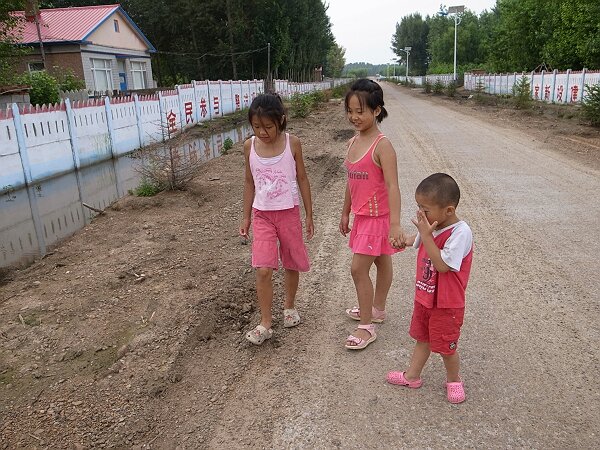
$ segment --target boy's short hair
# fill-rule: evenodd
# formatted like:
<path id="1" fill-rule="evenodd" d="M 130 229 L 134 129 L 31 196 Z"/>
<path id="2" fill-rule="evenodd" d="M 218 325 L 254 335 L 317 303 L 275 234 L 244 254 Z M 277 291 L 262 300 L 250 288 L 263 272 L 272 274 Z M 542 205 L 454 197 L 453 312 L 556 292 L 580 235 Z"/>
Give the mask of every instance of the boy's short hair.
<path id="1" fill-rule="evenodd" d="M 441 207 L 452 206 L 457 207 L 460 199 L 460 190 L 455 180 L 450 175 L 443 173 L 435 173 L 424 179 L 417 187 L 416 192 L 427 197 Z"/>

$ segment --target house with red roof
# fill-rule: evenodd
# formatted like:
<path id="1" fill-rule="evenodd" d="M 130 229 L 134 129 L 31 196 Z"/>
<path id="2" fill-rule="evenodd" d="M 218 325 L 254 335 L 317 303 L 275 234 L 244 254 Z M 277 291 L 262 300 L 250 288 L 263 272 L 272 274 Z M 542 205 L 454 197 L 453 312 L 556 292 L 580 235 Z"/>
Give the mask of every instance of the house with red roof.
<path id="1" fill-rule="evenodd" d="M 57 74 L 69 69 L 78 77 L 85 80 L 86 89 L 98 92 L 143 89 L 155 87 L 150 56 L 156 49 L 119 4 L 94 6 L 46 9 L 36 11 L 17 11 L 12 14 L 24 19 L 22 26 L 15 28 L 13 32 L 17 44 L 29 46 L 34 49 L 30 54 L 20 57 L 18 68 L 21 72 L 42 70 L 44 68 L 41 47 L 45 56 L 47 71 Z"/>

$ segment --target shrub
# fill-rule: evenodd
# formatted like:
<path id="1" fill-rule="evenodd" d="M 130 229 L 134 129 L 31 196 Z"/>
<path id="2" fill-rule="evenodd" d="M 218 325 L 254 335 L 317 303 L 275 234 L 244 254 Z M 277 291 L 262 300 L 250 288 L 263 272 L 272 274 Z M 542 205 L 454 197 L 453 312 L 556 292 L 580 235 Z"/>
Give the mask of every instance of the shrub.
<path id="1" fill-rule="evenodd" d="M 529 109 L 532 105 L 532 101 L 530 91 L 531 87 L 528 78 L 523 75 L 515 84 L 513 87 L 513 100 L 514 106 L 518 109 Z"/>
<path id="2" fill-rule="evenodd" d="M 428 94 L 432 92 L 432 85 L 430 81 L 428 80 L 426 80 L 423 86 L 425 93 L 429 93 Z"/>
<path id="3" fill-rule="evenodd" d="M 440 95 L 443 93 L 444 89 L 444 85 L 441 80 L 437 79 L 433 85 L 433 93 L 436 95 Z"/>
<path id="4" fill-rule="evenodd" d="M 59 89 L 63 91 L 75 91 L 80 90 L 85 88 L 85 81 L 75 76 L 72 70 L 66 70 L 64 74 L 60 77 L 59 82 Z"/>
<path id="5" fill-rule="evenodd" d="M 585 85 L 585 90 L 586 94 L 582 103 L 582 116 L 591 123 L 592 126 L 600 126 L 600 84 L 593 85 Z"/>
<path id="6" fill-rule="evenodd" d="M 341 98 L 345 97 L 346 93 L 347 92 L 349 88 L 349 84 L 345 84 L 334 87 L 333 90 L 332 88 L 331 94 L 333 98 Z"/>
<path id="7" fill-rule="evenodd" d="M 291 102 L 294 117 L 307 117 L 310 112 L 313 108 L 319 101 L 323 97 L 317 93 L 319 91 L 314 91 L 316 92 L 306 94 L 302 94 L 296 93 L 292 95 Z"/>
<path id="8" fill-rule="evenodd" d="M 453 81 L 454 82 L 450 82 L 446 87 L 446 95 L 450 97 L 454 97 L 456 93 L 457 87 L 456 88 L 456 83 Z"/>
<path id="9" fill-rule="evenodd" d="M 31 86 L 29 93 L 30 95 L 30 102 L 35 105 L 52 104 L 60 102 L 59 87 L 57 79 L 49 74 L 45 71 L 40 71 L 22 75 L 19 79 L 20 83 L 26 84 Z"/>
<path id="10" fill-rule="evenodd" d="M 139 186 L 133 190 L 133 194 L 139 197 L 149 197 L 153 196 L 157 194 L 163 190 L 158 184 L 147 178 L 143 177 L 141 181 Z"/>
<path id="11" fill-rule="evenodd" d="M 478 102 L 482 98 L 484 93 L 485 93 L 485 86 L 484 82 L 480 79 L 476 82 L 475 89 L 475 98 Z"/>
<path id="12" fill-rule="evenodd" d="M 228 151 L 233 147 L 233 143 L 234 144 L 232 139 L 228 137 L 229 138 L 226 138 L 220 151 L 221 154 L 224 155 L 228 154 Z"/>

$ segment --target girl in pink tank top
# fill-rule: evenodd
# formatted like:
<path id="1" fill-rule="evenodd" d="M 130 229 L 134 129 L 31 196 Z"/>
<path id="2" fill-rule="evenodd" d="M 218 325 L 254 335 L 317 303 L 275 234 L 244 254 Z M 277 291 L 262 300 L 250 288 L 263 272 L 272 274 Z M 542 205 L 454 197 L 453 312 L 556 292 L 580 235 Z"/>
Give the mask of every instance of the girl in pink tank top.
<path id="1" fill-rule="evenodd" d="M 383 322 L 385 315 L 385 304 L 392 280 L 392 255 L 405 247 L 405 237 L 400 225 L 401 200 L 398 179 L 396 153 L 389 140 L 380 132 L 378 125 L 387 115 L 384 105 L 382 89 L 376 82 L 361 78 L 352 85 L 344 100 L 347 116 L 357 133 L 349 142 L 345 166 L 347 170 L 347 183 L 344 203 L 339 228 L 344 237 L 350 232 L 349 245 L 353 253 L 351 270 L 358 297 L 358 306 L 346 310 L 346 314 L 353 319 L 360 321 L 356 331 L 346 339 L 345 347 L 352 350 L 363 349 L 376 339 L 375 322 Z M 375 288 L 369 274 L 370 268 L 374 263 L 378 269 Z M 351 229 L 349 225 L 351 211 L 354 217 Z"/>
<path id="2" fill-rule="evenodd" d="M 285 109 L 280 97 L 275 94 L 261 94 L 254 99 L 249 109 L 248 118 L 255 135 L 244 142 L 245 168 L 245 178 L 243 200 L 243 218 L 239 230 L 240 235 L 247 239 L 252 224 L 252 265 L 256 270 L 256 287 L 261 316 L 261 323 L 246 334 L 246 338 L 254 344 L 259 345 L 271 336 L 273 288 L 272 281 L 273 270 L 277 270 L 280 262 L 285 271 L 285 296 L 283 316 L 283 327 L 292 327 L 300 324 L 300 317 L 295 307 L 295 300 L 299 279 L 299 272 L 309 271 L 309 260 L 303 238 L 299 204 L 301 196 L 306 216 L 305 222 L 307 239 L 311 239 L 314 233 L 310 187 L 303 160 L 301 144 L 297 137 L 284 132 L 286 127 Z"/>

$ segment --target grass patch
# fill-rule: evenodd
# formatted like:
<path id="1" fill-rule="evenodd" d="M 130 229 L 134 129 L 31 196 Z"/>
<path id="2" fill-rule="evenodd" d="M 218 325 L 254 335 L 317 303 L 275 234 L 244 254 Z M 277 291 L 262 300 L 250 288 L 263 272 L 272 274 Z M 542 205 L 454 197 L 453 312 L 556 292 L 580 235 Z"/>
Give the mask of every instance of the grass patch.
<path id="1" fill-rule="evenodd" d="M 164 189 L 157 183 L 147 178 L 142 178 L 140 185 L 129 193 L 139 197 L 150 197 L 154 196 Z"/>

